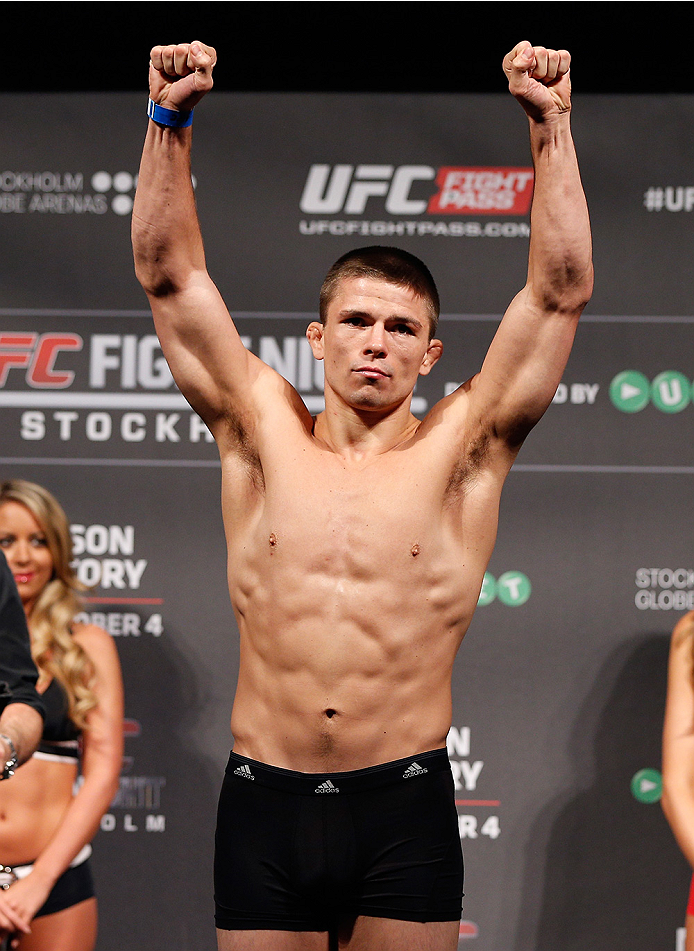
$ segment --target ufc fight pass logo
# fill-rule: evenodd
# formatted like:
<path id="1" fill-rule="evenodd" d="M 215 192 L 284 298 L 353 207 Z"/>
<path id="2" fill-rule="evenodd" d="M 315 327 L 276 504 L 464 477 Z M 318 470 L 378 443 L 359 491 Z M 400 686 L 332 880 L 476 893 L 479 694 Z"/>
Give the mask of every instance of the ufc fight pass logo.
<path id="1" fill-rule="evenodd" d="M 307 214 L 347 214 L 362 215 L 379 201 L 389 215 L 500 215 L 526 215 L 530 207 L 534 177 L 532 168 L 498 167 L 442 167 L 438 169 L 424 165 L 386 165 L 314 164 L 310 168 L 300 202 L 301 211 Z M 432 183 L 438 189 L 432 194 Z"/>

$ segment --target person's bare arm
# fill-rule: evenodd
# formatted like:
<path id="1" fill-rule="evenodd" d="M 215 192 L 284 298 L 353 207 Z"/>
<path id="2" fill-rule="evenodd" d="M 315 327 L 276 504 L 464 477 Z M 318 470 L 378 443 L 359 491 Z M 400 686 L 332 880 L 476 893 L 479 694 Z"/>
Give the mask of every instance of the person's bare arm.
<path id="1" fill-rule="evenodd" d="M 243 405 L 252 389 L 253 378 L 264 365 L 245 349 L 219 292 L 207 272 L 191 179 L 192 128 L 169 128 L 150 120 L 144 146 L 133 213 L 132 236 L 136 273 L 148 297 L 161 344 L 177 384 L 190 403 L 214 432 L 219 419 L 240 416 L 249 408 Z M 151 100 L 174 112 L 190 111 L 212 87 L 212 71 L 217 57 L 214 49 L 198 42 L 152 49 L 149 78 Z"/>
<path id="2" fill-rule="evenodd" d="M 481 370 L 470 386 L 470 412 L 483 428 L 502 441 L 514 455 L 529 431 L 547 409 L 556 391 L 569 356 L 579 316 L 591 295 L 593 278 L 589 218 L 570 129 L 571 92 L 569 74 L 570 55 L 565 51 L 547 50 L 522 41 L 505 57 L 503 67 L 509 79 L 509 89 L 528 114 L 535 176 L 527 283 L 510 305 L 493 340 Z"/>
<path id="3" fill-rule="evenodd" d="M 94 626 L 77 626 L 74 636 L 86 652 L 94 668 L 93 690 L 99 702 L 87 715 L 87 729 L 83 732 L 82 780 L 53 837 L 33 863 L 31 873 L 14 883 L 4 895 L 23 921 L 31 921 L 46 900 L 56 881 L 83 847 L 90 842 L 98 829 L 102 817 L 109 807 L 118 788 L 123 752 L 123 690 L 120 664 L 114 640 L 105 631 Z"/>
<path id="4" fill-rule="evenodd" d="M 32 755 L 40 740 L 43 727 L 43 718 L 37 710 L 27 704 L 19 702 L 7 704 L 0 717 L 0 747 L 3 763 L 9 760 L 12 752 L 6 741 L 2 739 L 2 735 L 9 737 L 16 753 L 18 765 L 22 765 Z"/>
<path id="5" fill-rule="evenodd" d="M 680 847 L 694 869 L 694 612 L 690 612 L 679 621 L 673 632 L 670 652 L 666 709 L 663 734 L 663 784 L 662 807 Z"/>

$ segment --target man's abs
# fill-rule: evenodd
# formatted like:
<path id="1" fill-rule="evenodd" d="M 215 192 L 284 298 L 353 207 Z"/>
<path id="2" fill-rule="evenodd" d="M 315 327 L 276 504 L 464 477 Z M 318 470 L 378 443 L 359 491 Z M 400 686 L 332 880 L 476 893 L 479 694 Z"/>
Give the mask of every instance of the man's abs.
<path id="1" fill-rule="evenodd" d="M 235 752 L 272 765 L 304 772 L 341 771 L 364 768 L 444 746 L 451 719 L 450 665 L 444 662 L 438 671 L 422 670 L 409 673 L 400 668 L 400 677 L 388 671 L 367 673 L 352 650 L 353 666 L 350 671 L 344 662 L 332 673 L 323 671 L 322 666 L 308 655 L 303 668 L 291 671 L 263 661 L 242 641 L 240 672 L 231 722 Z M 419 645 L 413 645 L 413 656 L 421 659 L 423 651 Z"/>

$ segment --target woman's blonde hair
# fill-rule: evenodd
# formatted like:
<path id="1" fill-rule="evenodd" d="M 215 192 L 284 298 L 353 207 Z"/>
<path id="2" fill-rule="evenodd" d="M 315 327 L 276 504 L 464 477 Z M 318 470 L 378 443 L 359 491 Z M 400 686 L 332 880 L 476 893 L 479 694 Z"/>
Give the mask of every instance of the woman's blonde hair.
<path id="1" fill-rule="evenodd" d="M 41 592 L 32 609 L 28 621 L 32 639 L 32 655 L 37 666 L 43 674 L 56 678 L 66 690 L 69 705 L 68 716 L 79 729 L 86 729 L 86 714 L 98 704 L 92 688 L 94 668 L 84 649 L 73 639 L 72 628 L 74 617 L 83 608 L 78 593 L 83 588 L 70 565 L 72 558 L 72 542 L 68 520 L 63 509 L 53 495 L 40 485 L 19 479 L 0 482 L 0 505 L 12 501 L 25 506 L 32 514 L 45 534 L 53 562 L 52 578 Z"/>

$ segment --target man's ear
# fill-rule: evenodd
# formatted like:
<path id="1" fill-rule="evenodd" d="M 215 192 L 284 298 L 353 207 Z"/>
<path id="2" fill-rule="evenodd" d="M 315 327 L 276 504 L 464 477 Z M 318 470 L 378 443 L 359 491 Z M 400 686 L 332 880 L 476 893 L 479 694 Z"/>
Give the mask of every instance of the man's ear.
<path id="1" fill-rule="evenodd" d="M 312 350 L 315 359 L 320 360 L 324 359 L 324 351 L 323 340 L 324 328 L 322 323 L 318 321 L 312 321 L 309 325 L 306 331 L 306 335 Z"/>
<path id="2" fill-rule="evenodd" d="M 428 375 L 431 370 L 441 357 L 443 352 L 443 344 L 441 340 L 434 338 L 430 342 L 421 364 L 419 372 L 420 375 Z"/>

